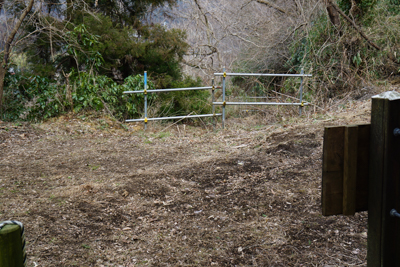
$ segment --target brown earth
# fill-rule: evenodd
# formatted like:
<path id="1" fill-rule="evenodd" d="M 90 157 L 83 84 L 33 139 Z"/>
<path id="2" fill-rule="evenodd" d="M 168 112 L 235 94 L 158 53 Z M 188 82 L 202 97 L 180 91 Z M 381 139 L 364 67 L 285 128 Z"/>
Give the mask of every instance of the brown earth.
<path id="1" fill-rule="evenodd" d="M 125 126 L 106 118 L 66 116 L 41 124 L 22 124 L 0 123 L 0 221 L 12 219 L 22 221 L 26 228 L 28 266 L 366 266 L 367 212 L 358 213 L 354 216 L 322 217 L 320 205 L 323 126 L 369 122 L 371 101 L 359 100 L 346 103 L 324 115 L 307 112 L 302 118 L 274 114 L 274 118 L 252 116 L 240 119 L 230 118 L 227 122 L 227 129 L 214 133 L 209 128 L 178 124 L 165 128 L 168 124 L 150 126 L 150 131 L 144 132 L 139 124 Z"/>

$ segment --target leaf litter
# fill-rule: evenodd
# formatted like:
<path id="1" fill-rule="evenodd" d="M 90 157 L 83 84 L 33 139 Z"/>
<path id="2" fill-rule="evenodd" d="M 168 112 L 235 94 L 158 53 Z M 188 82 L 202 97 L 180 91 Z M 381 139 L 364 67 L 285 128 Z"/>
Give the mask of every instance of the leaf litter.
<path id="1" fill-rule="evenodd" d="M 340 216 L 322 217 L 320 204 L 323 126 L 369 122 L 370 101 L 361 101 L 356 105 L 352 103 L 353 110 L 335 114 L 309 115 L 290 121 L 274 121 L 255 127 L 245 119 L 231 119 L 226 130 L 219 130 L 216 134 L 209 129 L 184 125 L 168 128 L 168 134 L 159 131 L 166 126 L 152 126 L 148 132 L 143 132 L 139 124 L 123 125 L 110 119 L 93 117 L 85 118 L 69 115 L 41 124 L 14 124 L 2 122 L 0 126 L 0 195 L 1 199 L 0 220 L 14 219 L 23 222 L 26 228 L 28 266 L 366 266 L 367 212 L 362 212 L 352 216 Z"/>

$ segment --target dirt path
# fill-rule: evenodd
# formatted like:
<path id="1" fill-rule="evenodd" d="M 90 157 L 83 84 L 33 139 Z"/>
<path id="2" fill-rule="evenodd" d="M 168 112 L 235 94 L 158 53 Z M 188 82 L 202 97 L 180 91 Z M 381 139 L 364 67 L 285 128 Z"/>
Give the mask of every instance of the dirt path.
<path id="1" fill-rule="evenodd" d="M 227 130 L 214 133 L 204 129 L 180 125 L 163 132 L 156 129 L 146 134 L 130 125 L 128 130 L 118 129 L 118 124 L 101 119 L 94 123 L 83 119 L 64 117 L 56 121 L 38 125 L 17 125 L 6 123 L 0 123 L 0 220 L 14 219 L 23 222 L 26 227 L 28 266 L 169 266 L 366 266 L 367 213 L 359 213 L 353 217 L 340 216 L 322 217 L 320 206 L 323 126 L 369 122 L 369 102 L 361 102 L 344 113 L 281 121 L 268 125 L 255 125 L 243 126 L 243 122 L 230 120 Z"/>

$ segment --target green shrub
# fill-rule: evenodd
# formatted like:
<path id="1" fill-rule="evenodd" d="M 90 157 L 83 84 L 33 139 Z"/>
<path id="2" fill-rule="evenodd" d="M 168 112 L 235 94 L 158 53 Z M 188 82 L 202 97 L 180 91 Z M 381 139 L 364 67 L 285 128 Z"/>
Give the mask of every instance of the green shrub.
<path id="1" fill-rule="evenodd" d="M 192 90 L 188 91 L 181 91 L 161 93 L 158 100 L 157 110 L 153 113 L 160 117 L 167 116 L 181 116 L 191 114 L 189 113 L 196 114 L 211 113 L 211 108 L 210 95 L 209 90 Z M 186 76 L 185 78 L 179 81 L 175 81 L 171 82 L 171 88 L 180 88 L 199 87 L 201 86 L 201 82 L 200 78 L 196 79 Z"/>
<path id="2" fill-rule="evenodd" d="M 72 88 L 72 95 L 74 112 L 87 111 L 91 110 L 98 111 L 104 110 L 119 120 L 141 116 L 143 109 L 143 94 L 123 94 L 124 91 L 144 90 L 144 80 L 142 75 L 131 76 L 127 77 L 122 85 L 105 76 L 93 76 L 85 72 L 77 73 L 76 72 L 71 75 L 70 80 Z M 66 98 L 66 86 L 50 80 L 45 77 L 36 76 L 26 77 L 19 74 L 13 75 L 8 74 L 6 78 L 5 89 L 5 108 L 2 117 L 3 120 L 11 121 L 13 120 L 24 119 L 32 121 L 39 121 L 60 115 L 68 110 L 69 104 Z M 148 80 L 148 89 L 154 89 L 154 84 Z M 149 95 L 149 101 L 153 100 L 158 96 L 154 95 Z"/>
<path id="3" fill-rule="evenodd" d="M 5 77 L 5 81 L 4 86 L 5 84 L 4 97 L 4 104 L 0 119 L 6 121 L 14 121 L 20 119 L 21 114 L 25 111 L 25 104 L 27 100 L 27 94 L 24 87 L 20 82 L 23 77 L 18 73 L 14 75 L 7 73 Z"/>
<path id="4" fill-rule="evenodd" d="M 70 85 L 72 89 L 73 111 L 77 113 L 87 111 L 105 111 L 119 120 L 143 117 L 144 107 L 144 94 L 123 94 L 124 91 L 135 91 L 144 89 L 144 79 L 143 75 L 130 76 L 125 79 L 123 84 L 119 84 L 106 76 L 94 76 L 84 72 L 72 72 L 70 78 Z M 34 76 L 26 77 L 19 74 L 13 75 L 8 74 L 6 79 L 5 100 L 5 109 L 2 116 L 3 121 L 21 120 L 39 121 L 60 115 L 71 108 L 66 97 L 66 86 L 50 80 L 46 77 Z M 154 107 L 152 116 L 165 116 L 186 115 L 190 113 L 197 114 L 210 112 L 211 108 L 209 91 L 201 90 L 202 91 L 185 91 L 171 92 L 159 94 L 153 93 L 148 93 L 148 107 Z M 197 87 L 201 85 L 201 80 L 186 77 L 179 81 L 172 82 L 173 88 L 192 87 Z M 154 84 L 148 79 L 148 90 L 155 89 Z"/>
<path id="5" fill-rule="evenodd" d="M 29 104 L 28 102 L 25 111 L 27 119 L 32 121 L 48 119 L 48 118 L 56 116 L 60 114 L 64 111 L 65 104 L 64 97 L 60 94 L 59 89 L 64 89 L 64 86 L 58 87 L 56 83 L 52 82 L 46 77 L 34 76 L 28 78 L 28 86 L 27 88 Z"/>
<path id="6" fill-rule="evenodd" d="M 48 78 L 37 76 L 26 77 L 18 73 L 14 75 L 8 74 L 6 75 L 5 84 L 4 109 L 2 115 L 2 120 L 11 121 L 22 119 L 36 121 L 46 119 L 61 114 L 64 110 L 64 105 L 63 100 L 59 93 L 59 89 L 62 88 L 57 86 L 55 82 L 51 82 Z"/>
<path id="7" fill-rule="evenodd" d="M 120 85 L 107 76 L 93 76 L 86 73 L 81 73 L 71 78 L 76 85 L 72 97 L 74 101 L 74 111 L 78 112 L 81 110 L 93 110 L 97 111 L 104 110 L 110 113 L 118 120 L 124 120 L 126 119 L 140 116 L 143 111 L 143 94 L 123 94 L 124 91 L 129 91 L 144 90 L 144 79 L 142 75 L 130 76 L 125 79 L 123 84 Z M 156 95 L 149 94 L 148 99 L 150 102 L 156 98 Z M 148 81 L 148 89 L 154 89 L 154 84 L 150 81 Z"/>

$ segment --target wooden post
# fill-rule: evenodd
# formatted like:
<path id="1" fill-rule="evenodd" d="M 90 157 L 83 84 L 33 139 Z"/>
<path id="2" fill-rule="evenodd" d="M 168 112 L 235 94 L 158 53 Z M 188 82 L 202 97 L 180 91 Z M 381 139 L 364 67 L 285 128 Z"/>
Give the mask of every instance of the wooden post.
<path id="1" fill-rule="evenodd" d="M 344 145 L 344 140 L 345 126 L 340 126 L 338 127 L 325 127 L 323 150 L 323 159 L 322 202 L 322 213 L 324 216 L 342 214 L 343 212 L 343 167 Z"/>
<path id="2" fill-rule="evenodd" d="M 370 124 L 364 124 L 362 125 L 338 126 L 325 128 L 324 138 L 323 157 L 322 190 L 322 214 L 326 216 L 342 214 L 349 215 L 353 215 L 358 211 L 366 211 L 368 208 L 368 186 L 369 168 Z"/>
<path id="3" fill-rule="evenodd" d="M 369 190 L 368 217 L 368 242 L 367 267 L 388 266 L 399 266 L 400 262 L 400 218 L 391 217 L 390 213 L 391 209 L 400 210 L 400 137 L 395 137 L 393 132 L 395 128 L 400 128 L 400 94 L 396 92 L 386 92 L 372 98 L 370 148 Z"/>
<path id="4" fill-rule="evenodd" d="M 344 148 L 343 185 L 348 185 L 343 187 L 343 215 L 354 215 L 356 210 L 356 193 L 357 171 L 357 159 L 358 137 L 358 125 L 345 127 Z"/>
<path id="5" fill-rule="evenodd" d="M 370 138 L 370 124 L 363 124 L 358 126 L 358 130 L 357 145 L 357 168 L 356 191 L 356 212 L 361 211 L 368 211 L 368 201 L 369 179 L 369 174 Z"/>
<path id="6" fill-rule="evenodd" d="M 24 265 L 23 260 L 23 256 L 21 234 L 21 230 L 19 225 L 5 225 L 0 231 L 0 267 L 23 267 Z"/>

